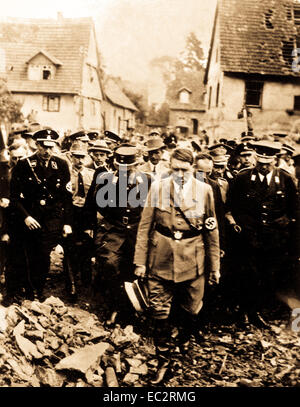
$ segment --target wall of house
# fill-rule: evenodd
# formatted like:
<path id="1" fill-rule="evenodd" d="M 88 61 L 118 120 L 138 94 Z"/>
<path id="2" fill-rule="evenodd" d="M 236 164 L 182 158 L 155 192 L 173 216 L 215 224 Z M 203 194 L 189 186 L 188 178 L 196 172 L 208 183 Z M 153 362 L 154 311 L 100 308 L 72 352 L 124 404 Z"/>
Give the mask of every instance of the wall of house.
<path id="1" fill-rule="evenodd" d="M 81 118 L 81 127 L 87 130 L 95 130 L 99 131 L 103 130 L 103 122 L 101 114 L 102 112 L 102 108 L 101 104 L 102 102 L 100 100 L 86 97 L 83 97 L 83 106 L 82 104 L 83 109 L 82 112 L 83 114 Z"/>
<path id="2" fill-rule="evenodd" d="M 262 103 L 261 108 L 251 108 L 249 109 L 252 114 L 252 122 L 254 131 L 258 136 L 267 133 L 275 131 L 284 131 L 288 132 L 292 130 L 294 122 L 300 119 L 298 115 L 289 115 L 285 110 L 293 110 L 294 104 L 294 96 L 300 95 L 300 85 L 295 80 L 288 83 L 269 81 L 265 81 L 262 94 Z M 220 92 L 220 100 L 219 107 L 213 107 L 207 110 L 205 117 L 205 126 L 211 139 L 218 139 L 222 137 L 234 138 L 239 139 L 240 134 L 247 129 L 246 118 L 238 119 L 237 116 L 238 112 L 242 109 L 244 101 L 245 85 L 245 81 L 225 74 L 221 83 Z"/>
<path id="3" fill-rule="evenodd" d="M 135 117 L 134 112 L 124 108 L 119 107 L 108 102 L 109 101 L 103 101 L 103 109 L 105 113 L 105 119 L 106 129 L 120 135 L 127 133 L 127 124 L 131 127 L 135 127 Z"/>
<path id="4" fill-rule="evenodd" d="M 42 125 L 51 127 L 61 134 L 66 131 L 71 131 L 76 130 L 79 126 L 79 117 L 76 111 L 78 108 L 72 95 L 61 95 L 60 100 L 60 108 L 58 112 L 49 112 L 43 110 L 43 95 L 37 94 L 19 94 L 15 93 L 14 98 L 22 103 L 22 112 L 25 118 L 29 114 L 32 116 L 33 120 L 38 122 Z"/>
<path id="5" fill-rule="evenodd" d="M 97 53 L 96 42 L 93 31 L 91 31 L 90 36 L 89 48 L 83 62 L 82 81 L 82 94 L 84 97 L 88 97 L 96 99 L 101 100 L 103 99 L 99 79 L 97 72 L 98 64 Z"/>
<path id="6" fill-rule="evenodd" d="M 197 119 L 198 121 L 198 135 L 202 127 L 204 114 L 203 112 L 191 112 L 183 110 L 170 110 L 169 117 L 169 126 L 176 127 L 184 127 L 188 128 L 187 135 L 189 135 L 193 134 L 193 124 L 192 119 Z"/>

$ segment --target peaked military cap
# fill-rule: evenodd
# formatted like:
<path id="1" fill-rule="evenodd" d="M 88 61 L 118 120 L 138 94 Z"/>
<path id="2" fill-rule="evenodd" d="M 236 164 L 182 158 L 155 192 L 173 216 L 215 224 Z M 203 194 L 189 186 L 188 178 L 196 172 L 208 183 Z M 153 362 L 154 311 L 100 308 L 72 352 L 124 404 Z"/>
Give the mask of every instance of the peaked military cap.
<path id="1" fill-rule="evenodd" d="M 224 155 L 229 152 L 233 151 L 233 148 L 224 143 L 218 143 L 213 145 L 212 145 L 208 147 L 209 152 L 210 150 L 211 155 Z"/>
<path id="2" fill-rule="evenodd" d="M 242 132 L 241 135 L 241 142 L 251 141 L 255 141 L 255 137 L 252 131 L 247 131 L 249 132 Z"/>
<path id="3" fill-rule="evenodd" d="M 137 148 L 129 146 L 119 146 L 114 152 L 114 157 L 117 164 L 124 165 L 131 165 L 136 164 L 137 160 L 137 156 L 138 152 Z"/>
<path id="4" fill-rule="evenodd" d="M 282 154 L 286 154 L 293 155 L 295 151 L 295 148 L 290 145 L 289 145 L 285 143 L 285 144 L 282 145 L 282 152 L 283 150 Z"/>
<path id="5" fill-rule="evenodd" d="M 192 148 L 196 151 L 199 152 L 203 151 L 202 150 L 201 147 L 196 141 L 192 140 L 191 143 Z"/>
<path id="6" fill-rule="evenodd" d="M 121 144 L 122 139 L 116 134 L 110 131 L 104 131 L 105 138 L 119 144 L 120 142 Z"/>
<path id="7" fill-rule="evenodd" d="M 254 153 L 254 149 L 250 143 L 242 143 L 238 145 L 236 149 L 236 153 L 243 156 L 244 155 L 249 155 L 253 153 Z"/>
<path id="8" fill-rule="evenodd" d="M 45 130 L 40 130 L 34 133 L 32 138 L 37 142 L 41 142 L 46 146 L 54 146 L 57 141 L 59 137 L 58 133 L 55 131 L 51 129 L 43 129 Z"/>
<path id="9" fill-rule="evenodd" d="M 74 141 L 75 140 L 79 140 L 85 142 L 89 142 L 90 140 L 89 135 L 88 137 L 88 132 L 83 130 L 81 130 L 79 131 L 74 133 L 69 136 L 70 139 Z"/>
<path id="10" fill-rule="evenodd" d="M 215 155 L 217 156 L 212 156 L 213 162 L 214 165 L 221 166 L 226 166 L 228 162 L 228 157 L 224 155 Z"/>
<path id="11" fill-rule="evenodd" d="M 89 138 L 91 141 L 96 140 L 99 135 L 100 134 L 96 131 L 90 131 L 92 132 L 88 132 L 87 134 Z"/>
<path id="12" fill-rule="evenodd" d="M 279 143 L 274 142 L 267 140 L 262 140 L 251 144 L 255 150 L 256 151 L 257 161 L 261 163 L 270 163 L 281 150 Z"/>

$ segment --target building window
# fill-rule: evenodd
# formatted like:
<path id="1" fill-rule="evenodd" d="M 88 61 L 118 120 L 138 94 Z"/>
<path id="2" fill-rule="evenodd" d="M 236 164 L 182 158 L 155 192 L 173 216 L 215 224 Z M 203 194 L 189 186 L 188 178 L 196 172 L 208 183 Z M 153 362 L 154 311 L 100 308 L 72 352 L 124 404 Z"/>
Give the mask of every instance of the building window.
<path id="1" fill-rule="evenodd" d="M 294 21 L 295 25 L 300 25 L 300 4 L 294 4 Z"/>
<path id="2" fill-rule="evenodd" d="M 300 95 L 298 96 L 294 96 L 294 110 L 300 111 Z"/>
<path id="3" fill-rule="evenodd" d="M 58 112 L 60 109 L 60 96 L 43 96 L 43 110 L 45 111 L 54 112 Z"/>
<path id="4" fill-rule="evenodd" d="M 43 80 L 46 80 L 51 79 L 51 71 L 49 69 L 45 68 L 43 68 L 42 75 Z"/>
<path id="5" fill-rule="evenodd" d="M 245 86 L 245 102 L 247 106 L 254 107 L 261 107 L 261 103 L 263 86 L 263 82 L 261 81 L 246 81 Z"/>
<path id="6" fill-rule="evenodd" d="M 180 92 L 180 102 L 183 103 L 189 103 L 189 92 L 185 90 L 184 90 Z"/>

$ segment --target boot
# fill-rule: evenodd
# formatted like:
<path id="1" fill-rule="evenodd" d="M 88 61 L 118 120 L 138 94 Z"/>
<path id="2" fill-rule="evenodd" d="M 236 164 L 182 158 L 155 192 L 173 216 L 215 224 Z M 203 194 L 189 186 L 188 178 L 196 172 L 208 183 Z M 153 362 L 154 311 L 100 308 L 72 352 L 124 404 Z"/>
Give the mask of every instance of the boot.
<path id="1" fill-rule="evenodd" d="M 156 385 L 161 383 L 164 379 L 169 367 L 170 363 L 170 329 L 167 318 L 160 320 L 154 320 L 154 343 L 156 347 L 156 351 L 158 359 L 158 364 L 156 373 L 155 378 L 150 381 L 151 384 Z"/>
<path id="2" fill-rule="evenodd" d="M 164 379 L 169 368 L 170 362 L 169 355 L 169 351 L 165 352 L 164 352 L 161 351 L 158 357 L 159 362 L 157 368 L 156 374 L 154 379 L 150 380 L 150 383 L 154 385 L 160 384 Z"/>
<path id="3" fill-rule="evenodd" d="M 270 328 L 269 324 L 268 324 L 258 312 L 252 312 L 250 313 L 249 314 L 249 319 L 250 323 L 259 328 Z"/>
<path id="4" fill-rule="evenodd" d="M 178 345 L 183 354 L 188 350 L 191 337 L 194 336 L 196 342 L 200 344 L 203 340 L 203 337 L 201 333 L 199 328 L 198 315 L 194 315 L 189 313 L 185 311 L 182 311 L 182 317 L 180 322 L 179 333 L 177 340 L 178 340 Z"/>

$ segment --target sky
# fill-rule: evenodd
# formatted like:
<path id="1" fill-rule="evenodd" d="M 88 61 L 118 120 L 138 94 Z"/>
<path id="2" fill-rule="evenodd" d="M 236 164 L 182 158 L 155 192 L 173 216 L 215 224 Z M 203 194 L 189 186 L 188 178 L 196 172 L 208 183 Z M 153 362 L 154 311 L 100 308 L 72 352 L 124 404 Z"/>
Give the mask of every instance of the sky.
<path id="1" fill-rule="evenodd" d="M 217 0 L 53 0 L 49 1 L 33 0 L 0 0 L 1 17 L 36 18 L 57 18 L 57 12 L 61 12 L 65 18 L 72 18 L 93 16 L 95 24 L 99 48 L 103 58 L 103 62 L 108 73 L 115 76 L 121 76 L 124 80 L 139 81 L 145 80 L 149 74 L 149 62 L 154 58 L 165 55 L 178 56 L 185 46 L 185 38 L 192 30 L 202 42 L 206 55 L 208 50 L 216 3 Z"/>

